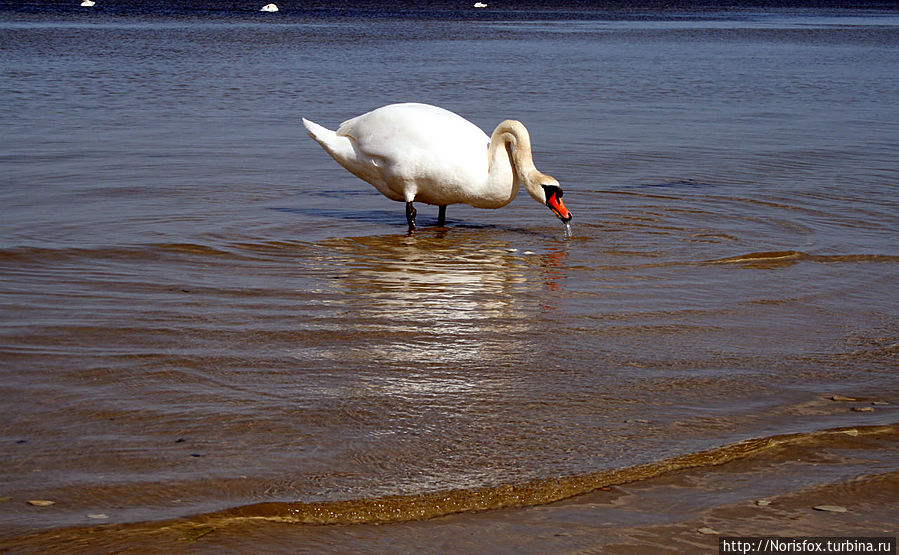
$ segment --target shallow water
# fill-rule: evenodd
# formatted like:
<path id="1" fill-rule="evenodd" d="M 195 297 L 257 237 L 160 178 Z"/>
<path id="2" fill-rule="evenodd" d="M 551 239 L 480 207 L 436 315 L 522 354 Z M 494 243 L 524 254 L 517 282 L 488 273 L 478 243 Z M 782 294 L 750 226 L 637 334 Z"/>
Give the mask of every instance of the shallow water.
<path id="1" fill-rule="evenodd" d="M 375 17 L 282 9 L 282 17 L 140 13 L 1 11 L 0 208 L 0 419 L 0 529 L 11 545 L 26 532 L 98 524 L 87 515 L 105 514 L 104 524 L 160 521 L 232 510 L 287 517 L 301 504 L 362 503 L 423 496 L 430 516 L 452 511 L 435 500 L 444 492 L 490 492 L 504 506 L 552 501 L 552 495 L 519 502 L 516 489 L 543 480 L 555 492 L 567 481 L 608 475 L 677 457 L 700 465 L 705 451 L 751 438 L 897 422 L 897 176 L 899 17 L 893 12 L 771 11 L 648 17 L 498 15 L 477 19 L 441 12 Z M 537 167 L 560 180 L 574 216 L 571 233 L 526 194 L 498 212 L 451 205 L 446 228 L 435 227 L 436 208 L 419 205 L 419 231 L 407 235 L 402 208 L 341 169 L 303 132 L 300 115 L 329 127 L 381 104 L 411 100 L 439 104 L 488 129 L 512 116 L 530 128 Z M 399 502 L 393 520 L 421 517 L 414 503 Z M 57 501 L 39 510 L 24 503 L 35 498 Z M 853 396 L 858 402 L 831 401 L 833 394 Z M 883 472 L 873 461 L 858 474 Z"/>

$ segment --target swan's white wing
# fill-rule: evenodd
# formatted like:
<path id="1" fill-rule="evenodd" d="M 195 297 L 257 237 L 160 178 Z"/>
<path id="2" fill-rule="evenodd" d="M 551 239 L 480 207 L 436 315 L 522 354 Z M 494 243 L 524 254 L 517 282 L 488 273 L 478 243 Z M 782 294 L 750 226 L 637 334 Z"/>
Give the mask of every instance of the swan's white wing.
<path id="1" fill-rule="evenodd" d="M 382 167 L 384 163 L 382 159 L 361 152 L 353 137 L 341 135 L 302 117 L 303 124 L 312 138 L 317 142 L 343 167 L 358 177 L 373 185 L 380 192 L 389 198 L 399 201 L 404 200 L 401 192 L 395 192 L 388 186 Z"/>
<path id="2" fill-rule="evenodd" d="M 450 111 L 429 105 L 411 103 L 386 106 L 344 122 L 337 131 L 337 135 L 349 138 L 363 157 L 374 161 L 381 170 L 384 178 L 396 192 L 414 187 L 414 199 L 434 204 L 447 204 L 466 201 L 486 179 L 488 167 L 487 152 L 489 137 L 475 125 Z"/>

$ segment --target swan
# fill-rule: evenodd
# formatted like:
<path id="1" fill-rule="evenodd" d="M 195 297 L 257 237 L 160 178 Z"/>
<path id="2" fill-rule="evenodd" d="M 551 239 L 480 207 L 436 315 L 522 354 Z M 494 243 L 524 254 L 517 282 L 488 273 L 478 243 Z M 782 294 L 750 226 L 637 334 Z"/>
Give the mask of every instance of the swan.
<path id="1" fill-rule="evenodd" d="M 343 122 L 335 132 L 302 117 L 302 122 L 311 137 L 342 166 L 358 177 L 371 184 L 387 198 L 405 203 L 409 231 L 415 230 L 416 201 L 439 206 L 438 225 L 445 226 L 445 211 L 448 204 L 463 203 L 479 208 L 497 209 L 505 206 L 515 198 L 521 184 L 536 201 L 549 207 L 566 224 L 573 217 L 562 201 L 563 192 L 556 179 L 537 170 L 533 163 L 529 133 L 520 121 L 506 120 L 500 123 L 489 137 L 477 126 L 453 112 L 431 105 L 416 103 L 402 103 L 384 106 Z"/>
<path id="2" fill-rule="evenodd" d="M 279 11 L 279 9 L 276 4 L 272 3 L 271 3 L 262 7 L 260 11 L 273 13 Z"/>
<path id="3" fill-rule="evenodd" d="M 80 6 L 85 7 L 93 7 L 96 3 L 92 0 L 83 0 L 80 5 Z"/>
<path id="4" fill-rule="evenodd" d="M 477 2 L 473 4 L 473 7 L 478 8 L 486 8 L 487 6 L 487 4 L 482 2 Z"/>

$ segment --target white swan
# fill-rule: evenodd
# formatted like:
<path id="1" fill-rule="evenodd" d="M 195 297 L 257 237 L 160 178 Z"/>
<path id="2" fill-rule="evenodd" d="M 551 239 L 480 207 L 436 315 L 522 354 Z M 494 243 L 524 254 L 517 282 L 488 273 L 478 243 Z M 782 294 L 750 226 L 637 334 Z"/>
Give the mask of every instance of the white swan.
<path id="1" fill-rule="evenodd" d="M 487 6 L 487 4 L 482 2 L 477 2 L 473 4 L 473 7 L 478 8 L 486 8 Z"/>
<path id="2" fill-rule="evenodd" d="M 335 133 L 303 117 L 302 121 L 311 136 L 342 166 L 358 177 L 368 182 L 389 199 L 406 203 L 406 216 L 410 231 L 415 228 L 415 201 L 439 206 L 438 225 L 445 225 L 445 209 L 448 204 L 463 203 L 480 208 L 500 208 L 511 202 L 517 194 L 521 183 L 534 199 L 547 206 L 565 223 L 573 217 L 561 201 L 562 191 L 557 180 L 538 171 L 533 163 L 529 133 L 519 121 L 507 120 L 499 124 L 490 137 L 472 123 L 452 112 L 427 104 L 406 103 L 385 106 L 344 122 Z"/>
<path id="3" fill-rule="evenodd" d="M 80 6 L 85 7 L 93 7 L 96 3 L 92 0 L 83 0 L 80 5 Z"/>
<path id="4" fill-rule="evenodd" d="M 262 7 L 260 11 L 273 13 L 279 11 L 279 9 L 276 4 L 272 3 L 271 3 Z"/>

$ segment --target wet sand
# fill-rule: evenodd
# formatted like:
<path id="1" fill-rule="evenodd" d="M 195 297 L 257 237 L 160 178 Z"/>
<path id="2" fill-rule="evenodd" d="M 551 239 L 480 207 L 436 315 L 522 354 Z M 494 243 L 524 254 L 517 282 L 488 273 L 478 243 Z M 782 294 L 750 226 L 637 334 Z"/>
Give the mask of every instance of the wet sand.
<path id="1" fill-rule="evenodd" d="M 895 536 L 899 513 L 899 425 L 848 428 L 767 438 L 741 456 L 748 442 L 707 453 L 708 462 L 691 461 L 699 466 L 665 471 L 654 477 L 601 487 L 589 493 L 548 504 L 455 514 L 436 518 L 384 524 L 311 525 L 288 522 L 289 512 L 276 517 L 242 516 L 226 512 L 160 523 L 75 528 L 3 539 L 0 548 L 28 552 L 58 552 L 191 550 L 203 552 L 240 551 L 264 548 L 267 552 L 406 552 L 631 553 L 649 550 L 656 552 L 716 552 L 718 536 Z M 717 465 L 715 461 L 724 451 L 734 458 Z M 842 507 L 846 512 L 818 510 L 820 506 Z"/>

